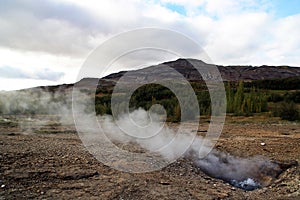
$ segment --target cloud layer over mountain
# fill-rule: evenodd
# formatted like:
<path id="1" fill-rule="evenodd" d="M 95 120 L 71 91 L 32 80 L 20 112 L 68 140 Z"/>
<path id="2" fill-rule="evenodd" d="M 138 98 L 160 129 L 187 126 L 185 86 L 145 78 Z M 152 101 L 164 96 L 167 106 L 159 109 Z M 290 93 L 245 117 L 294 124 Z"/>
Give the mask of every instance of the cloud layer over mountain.
<path id="1" fill-rule="evenodd" d="M 34 69 L 48 68 L 57 73 L 64 72 L 65 76 L 55 80 L 55 83 L 70 82 L 74 81 L 79 68 L 91 51 L 107 39 L 121 32 L 144 27 L 152 27 L 165 28 L 181 32 L 196 41 L 207 53 L 215 64 L 250 64 L 255 65 L 264 64 L 300 66 L 299 56 L 300 52 L 300 15 L 294 12 L 286 15 L 280 15 L 280 11 L 288 8 L 279 7 L 274 1 L 268 0 L 261 1 L 255 0 L 191 0 L 187 1 L 177 0 L 149 0 L 145 1 L 137 0 L 124 1 L 120 0 L 105 0 L 100 2 L 91 0 L 82 1 L 70 0 L 34 0 L 22 1 L 13 0 L 9 1 L 0 1 L 0 53 L 5 58 L 0 61 L 0 67 L 7 66 L 20 69 L 30 66 Z M 23 54 L 31 54 L 24 57 Z"/>

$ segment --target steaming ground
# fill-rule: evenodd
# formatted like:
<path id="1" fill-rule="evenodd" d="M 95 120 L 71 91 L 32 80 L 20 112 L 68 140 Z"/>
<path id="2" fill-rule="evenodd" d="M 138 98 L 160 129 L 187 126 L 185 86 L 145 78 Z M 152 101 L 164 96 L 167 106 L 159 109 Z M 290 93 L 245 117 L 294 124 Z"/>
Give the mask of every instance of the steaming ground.
<path id="1" fill-rule="evenodd" d="M 195 134 L 191 134 L 191 130 L 184 129 L 183 132 L 178 132 L 173 129 L 169 128 L 167 124 L 161 122 L 161 117 L 152 113 L 150 116 L 149 113 L 142 109 L 139 109 L 132 112 L 128 115 L 121 115 L 117 120 L 113 120 L 111 116 L 105 116 L 99 117 L 100 126 L 102 127 L 106 135 L 113 141 L 121 143 L 135 143 L 139 145 L 143 148 L 151 152 L 156 152 L 162 155 L 165 159 L 169 161 L 173 161 L 180 157 L 188 150 L 189 146 L 197 143 L 201 143 L 202 138 L 198 136 L 197 138 Z"/>
<path id="2" fill-rule="evenodd" d="M 203 159 L 194 159 L 195 164 L 204 172 L 211 176 L 228 182 L 234 186 L 247 190 L 253 190 L 258 188 L 267 186 L 278 177 L 279 174 L 283 171 L 278 164 L 272 162 L 266 158 L 259 157 L 245 158 L 239 158 L 223 152 L 213 150 L 208 156 Z"/>
<path id="3" fill-rule="evenodd" d="M 199 158 L 198 153 L 203 139 L 201 135 L 193 127 L 188 131 L 177 133 L 179 127 L 168 124 L 161 123 L 161 118 L 153 114 L 150 119 L 146 111 L 138 110 L 132 112 L 130 118 L 122 115 L 117 121 L 119 126 L 108 116 L 99 117 L 99 122 L 109 138 L 121 147 L 127 147 L 129 151 L 134 151 L 133 146 L 139 146 L 138 150 L 158 153 L 161 157 L 167 161 L 179 160 L 159 171 L 142 175 L 127 175 L 106 167 L 94 159 L 81 144 L 75 132 L 70 106 L 70 97 L 63 93 L 56 93 L 50 94 L 42 90 L 32 93 L 28 92 L 11 93 L 7 96 L 3 95 L 0 104 L 2 115 L 0 122 L 1 168 L 0 187 L 0 195 L 11 198 L 20 197 L 36 198 L 40 196 L 51 197 L 62 194 L 66 197 L 89 197 L 94 196 L 83 191 L 93 191 L 94 195 L 102 197 L 119 199 L 125 197 L 129 199 L 142 197 L 161 198 L 148 191 L 153 190 L 167 198 L 171 195 L 177 195 L 177 199 L 186 199 L 191 196 L 202 199 L 209 199 L 230 197 L 240 199 L 247 195 L 239 190 L 231 188 L 227 183 L 245 190 L 257 189 L 257 199 L 261 195 L 265 197 L 278 196 L 277 189 L 283 197 L 291 196 L 296 198 L 300 195 L 299 167 L 294 167 L 289 171 L 279 174 L 293 165 L 281 165 L 268 159 L 277 160 L 299 160 L 299 129 L 299 124 L 283 124 L 275 120 L 268 124 L 243 121 L 241 125 L 233 124 L 226 128 L 215 149 L 206 158 Z M 135 182 L 141 185 L 135 195 Z M 136 129 L 132 124 L 132 118 L 140 128 Z M 124 130 L 130 130 L 131 136 L 124 134 Z M 163 192 L 166 188 L 167 186 L 171 192 L 167 194 Z M 120 163 L 129 162 L 124 159 L 115 161 Z M 268 186 L 277 188 L 264 190 Z M 103 189 L 94 188 L 100 184 Z M 174 176 L 177 180 L 170 178 L 168 176 Z M 13 114 L 16 112 L 22 113 L 21 115 Z M 169 144 L 168 148 L 164 148 L 165 144 Z M 123 132 L 118 128 L 123 126 Z M 261 146 L 262 141 L 267 146 Z M 255 155 L 265 155 L 259 158 Z M 112 187 L 106 186 L 112 182 Z M 124 184 L 126 179 L 131 180 Z M 187 191 L 181 191 L 184 187 Z M 65 189 L 56 189 L 61 187 Z"/>
<path id="4" fill-rule="evenodd" d="M 271 185 L 251 191 L 246 191 L 236 188 L 221 180 L 212 178 L 195 166 L 194 160 L 187 157 L 178 159 L 177 161 L 158 171 L 148 173 L 136 174 L 126 173 L 115 170 L 98 162 L 94 157 L 90 155 L 70 126 L 65 127 L 54 119 L 50 125 L 45 125 L 42 133 L 33 128 L 31 133 L 24 135 L 16 124 L 17 116 L 2 116 L 0 120 L 0 194 L 1 198 L 8 199 L 32 198 L 37 199 L 71 199 L 78 198 L 89 199 L 93 198 L 102 199 L 236 199 L 299 199 L 300 191 L 300 171 L 299 166 L 291 166 L 279 176 Z M 300 124 L 284 122 L 269 117 L 267 123 L 265 118 L 255 117 L 249 118 L 229 117 L 225 125 L 224 130 L 216 146 L 216 152 L 227 152 L 240 158 L 255 158 L 255 155 L 261 155 L 277 161 L 283 161 L 288 164 L 288 160 L 299 160 Z M 204 134 L 208 124 L 203 122 L 197 135 Z M 247 179 L 244 183 L 251 185 L 252 179 Z M 36 120 L 35 116 L 31 116 L 32 121 Z M 173 125 L 169 124 L 170 129 L 173 129 Z M 126 160 L 119 160 L 118 162 L 126 162 Z M 267 144 L 261 147 L 262 142 Z M 231 159 L 227 159 L 231 163 Z"/>
<path id="5" fill-rule="evenodd" d="M 61 90 L 53 91 L 49 91 L 45 89 L 39 88 L 34 88 L 30 89 L 17 91 L 0 92 L 0 114 L 4 116 L 6 115 L 13 116 L 17 116 L 20 120 L 20 126 L 24 126 L 21 123 L 28 127 L 32 124 L 32 127 L 41 126 L 47 122 L 43 121 L 43 117 L 48 120 L 52 116 L 56 117 L 56 121 L 58 119 L 60 123 L 68 125 L 74 122 L 72 115 L 72 94 L 62 88 Z M 34 120 L 30 122 L 31 118 L 30 116 L 45 116 L 38 119 L 40 121 Z M 18 116 L 27 116 L 27 120 L 22 120 L 25 118 Z"/>
<path id="6" fill-rule="evenodd" d="M 139 109 L 132 112 L 128 115 L 122 115 L 118 120 L 114 121 L 111 116 L 103 116 L 99 118 L 100 125 L 106 134 L 112 141 L 116 141 L 123 144 L 125 143 L 136 144 L 149 151 L 158 153 L 164 157 L 167 161 L 175 161 L 177 158 L 184 157 L 191 159 L 194 165 L 210 176 L 223 180 L 237 187 L 247 190 L 253 190 L 262 187 L 268 186 L 283 171 L 278 164 L 275 163 L 266 158 L 261 157 L 257 157 L 240 158 L 221 151 L 213 150 L 205 157 L 203 158 L 199 156 L 199 152 L 203 143 L 203 137 L 195 134 L 191 134 L 192 130 L 190 130 L 184 133 L 171 129 L 165 124 L 160 122 L 161 117 L 154 114 L 150 114 L 144 110 Z M 209 152 L 211 149 L 205 149 L 203 150 Z"/>

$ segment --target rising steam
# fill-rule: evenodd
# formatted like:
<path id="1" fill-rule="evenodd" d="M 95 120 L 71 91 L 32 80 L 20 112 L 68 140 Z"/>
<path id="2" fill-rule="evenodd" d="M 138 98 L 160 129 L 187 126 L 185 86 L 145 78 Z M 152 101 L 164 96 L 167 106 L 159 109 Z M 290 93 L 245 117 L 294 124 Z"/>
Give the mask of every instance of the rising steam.
<path id="1" fill-rule="evenodd" d="M 203 159 L 199 159 L 196 157 L 193 158 L 194 164 L 198 167 L 204 172 L 209 175 L 216 178 L 221 179 L 237 187 L 247 190 L 251 190 L 262 187 L 266 186 L 272 182 L 274 178 L 275 178 L 281 173 L 281 169 L 279 165 L 274 163 L 267 159 L 261 157 L 243 158 L 239 158 L 226 153 L 214 150 Z"/>
<path id="2" fill-rule="evenodd" d="M 16 91 L 0 92 L 0 113 L 2 116 L 3 120 L 10 122 L 13 118 L 19 129 L 22 134 L 29 134 L 38 132 L 46 126 L 57 123 L 61 125 L 70 126 L 74 125 L 74 121 L 72 115 L 72 94 L 64 89 L 60 90 L 58 89 L 54 91 L 48 91 L 47 89 L 37 88 L 33 88 L 31 89 Z"/>
<path id="3" fill-rule="evenodd" d="M 204 158 L 199 158 L 199 150 L 201 147 L 203 140 L 202 136 L 196 136 L 190 133 L 178 133 L 180 136 L 175 137 L 176 131 L 159 122 L 160 116 L 153 114 L 149 115 L 145 110 L 139 109 L 126 116 L 124 115 L 119 118 L 114 122 L 111 116 L 103 116 L 99 117 L 99 121 L 106 134 L 111 140 L 123 143 L 137 144 L 149 151 L 153 151 L 157 152 L 167 160 L 174 160 L 174 158 L 178 158 L 182 152 L 186 152 L 182 156 L 191 159 L 197 167 L 210 176 L 223 180 L 237 187 L 247 190 L 251 190 L 265 186 L 271 183 L 281 172 L 280 166 L 267 159 L 261 157 L 243 158 L 239 158 L 226 153 L 215 150 L 213 150 Z M 139 121 L 135 121 L 136 125 L 146 127 L 142 133 L 132 124 L 135 119 Z M 124 129 L 130 130 L 130 135 L 125 133 Z M 167 149 L 162 147 L 169 145 Z M 158 134 L 153 135 L 154 131 Z M 172 145 L 168 144 L 172 141 Z M 118 125 L 121 125 L 121 129 Z"/>
<path id="4" fill-rule="evenodd" d="M 274 163 L 267 159 L 259 157 L 245 158 L 239 158 L 223 152 L 213 150 L 204 158 L 199 158 L 199 151 L 203 144 L 203 137 L 192 134 L 192 130 L 183 132 L 179 132 L 175 129 L 169 127 L 165 124 L 162 116 L 140 109 L 132 112 L 128 115 L 120 115 L 117 119 L 113 119 L 112 116 L 98 116 L 98 121 L 105 134 L 111 141 L 123 144 L 137 145 L 147 151 L 156 153 L 168 161 L 173 161 L 182 156 L 192 160 L 197 167 L 208 175 L 225 181 L 235 186 L 248 190 L 252 190 L 270 184 L 282 171 L 279 165 Z M 61 92 L 55 93 L 49 93 L 48 91 L 39 90 L 35 91 L 30 91 L 2 93 L 0 100 L 0 110 L 3 115 L 22 114 L 28 115 L 35 114 L 55 115 L 59 116 L 60 122 L 64 124 L 68 124 L 73 123 L 71 104 L 71 96 L 66 93 Z M 24 125 L 24 120 L 19 122 L 19 126 L 22 126 L 28 129 L 34 126 L 42 126 L 46 122 L 42 120 L 40 121 L 33 120 L 29 117 Z M 79 112 L 84 118 L 89 119 L 90 115 L 86 111 L 85 107 Z M 82 99 L 85 100 L 91 97 L 82 93 Z"/>

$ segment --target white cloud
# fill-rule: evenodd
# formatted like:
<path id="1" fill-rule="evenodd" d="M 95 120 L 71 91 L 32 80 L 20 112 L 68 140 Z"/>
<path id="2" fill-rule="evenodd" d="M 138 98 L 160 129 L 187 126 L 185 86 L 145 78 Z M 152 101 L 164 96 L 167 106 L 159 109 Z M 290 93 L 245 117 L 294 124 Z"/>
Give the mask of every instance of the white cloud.
<path id="1" fill-rule="evenodd" d="M 300 14 L 296 15 L 277 20 L 273 22 L 272 27 L 269 28 L 272 33 L 272 37 L 265 47 L 265 51 L 267 55 L 269 60 L 273 61 L 274 64 L 291 65 L 300 66 L 300 61 L 299 57 L 300 53 L 300 37 L 299 39 L 300 31 Z"/>
<path id="2" fill-rule="evenodd" d="M 78 71 L 80 67 L 84 61 L 84 59 L 80 58 L 65 56 L 61 56 L 48 54 L 41 52 L 28 52 L 10 49 L 0 48 L 0 53 L 1 57 L 0 62 L 0 66 L 11 66 L 20 71 L 31 71 L 32 73 L 36 72 L 40 72 L 47 68 L 51 70 L 64 73 L 64 75 L 60 79 L 56 81 L 52 81 L 51 85 L 52 84 L 66 83 L 70 83 L 75 82 Z M 19 88 L 26 87 L 26 81 L 20 79 L 23 84 L 14 86 L 13 88 Z M 6 82 L 2 81 L 0 85 L 0 90 L 5 90 L 9 84 L 1 84 Z M 43 83 L 40 81 L 32 81 L 27 82 L 34 83 Z M 45 84 L 41 85 L 49 84 L 49 82 L 45 80 Z M 19 82 L 14 81 L 15 85 Z M 11 82 L 11 80 L 8 81 Z"/>
<path id="3" fill-rule="evenodd" d="M 248 63 L 256 60 L 252 60 L 252 55 L 262 48 L 261 46 L 266 42 L 267 37 L 270 33 L 268 29 L 268 24 L 271 23 L 270 19 L 266 13 L 249 13 L 247 14 L 242 14 L 233 16 L 229 16 L 220 21 L 216 21 L 213 28 L 213 34 L 210 35 L 209 41 L 205 48 L 208 52 L 213 58 L 217 62 L 223 62 L 223 64 L 230 64 L 230 62 L 234 62 L 231 64 L 243 64 Z"/>
<path id="4" fill-rule="evenodd" d="M 40 86 L 51 85 L 57 85 L 57 82 L 53 81 L 44 80 L 28 79 L 17 79 L 5 78 L 1 78 L 0 81 L 0 91 L 7 91 L 23 89 L 28 88 Z"/>
<path id="5" fill-rule="evenodd" d="M 10 3 L 1 3 L 5 5 L 0 7 L 0 24 L 1 28 L 0 33 L 0 45 L 3 47 L 28 51 L 44 52 L 59 55 L 80 55 L 85 54 L 96 44 L 90 44 L 89 41 L 94 35 L 94 28 L 98 25 L 96 19 L 92 18 L 87 12 L 72 5 L 56 4 L 49 1 L 41 1 L 10 1 Z M 81 14 L 83 18 L 76 17 L 77 14 Z"/>
<path id="6" fill-rule="evenodd" d="M 206 0 L 206 4 L 205 9 L 208 14 L 214 15 L 219 17 L 223 17 L 227 15 L 235 15 L 241 13 L 252 11 L 259 12 L 264 11 L 266 6 L 267 6 L 267 2 L 254 0 Z"/>
<path id="7" fill-rule="evenodd" d="M 48 68 L 44 68 L 39 70 L 31 71 L 33 70 L 21 70 L 17 68 L 9 66 L 1 66 L 0 69 L 0 77 L 5 78 L 13 78 L 18 79 L 16 78 L 25 79 L 34 79 L 41 80 L 58 81 L 64 74 L 63 72 L 59 72 L 53 71 Z"/>
<path id="8" fill-rule="evenodd" d="M 285 64 L 300 66 L 299 52 L 300 48 L 300 15 L 291 16 L 286 18 L 278 18 L 274 16 L 274 8 L 271 0 L 191 0 L 187 1 L 179 0 L 105 0 L 101 1 L 89 0 L 84 1 L 76 0 L 43 0 L 14 1 L 0 2 L 0 51 L 1 55 L 0 66 L 11 66 L 21 69 L 28 67 L 38 71 L 45 68 L 65 73 L 65 77 L 56 83 L 75 81 L 78 70 L 90 52 L 107 39 L 121 32 L 144 27 L 156 27 L 169 29 L 184 33 L 196 41 L 204 48 L 215 63 L 220 64 L 251 64 L 255 65 L 264 64 L 280 65 Z M 186 16 L 169 9 L 168 4 L 176 4 L 184 7 L 186 11 Z"/>

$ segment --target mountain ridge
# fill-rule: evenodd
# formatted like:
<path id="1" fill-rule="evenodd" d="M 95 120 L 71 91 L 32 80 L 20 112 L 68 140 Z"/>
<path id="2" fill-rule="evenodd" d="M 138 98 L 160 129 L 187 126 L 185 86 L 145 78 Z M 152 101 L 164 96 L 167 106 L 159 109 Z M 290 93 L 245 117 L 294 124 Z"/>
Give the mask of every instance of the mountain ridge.
<path id="1" fill-rule="evenodd" d="M 135 79 L 138 77 L 147 77 L 147 74 L 152 73 L 156 73 L 155 76 L 161 77 L 163 76 L 171 79 L 175 75 L 166 70 L 164 70 L 163 66 L 168 66 L 174 69 L 181 74 L 189 81 L 199 81 L 203 80 L 199 72 L 195 69 L 191 63 L 195 65 L 204 66 L 216 66 L 219 71 L 223 81 L 252 81 L 272 79 L 283 79 L 295 77 L 300 77 L 300 67 L 280 66 L 272 66 L 264 65 L 260 66 L 242 65 L 228 65 L 228 66 L 208 64 L 200 60 L 187 58 L 180 58 L 173 61 L 169 61 L 156 65 L 154 65 L 141 69 L 129 71 L 122 71 L 110 74 L 102 78 L 92 78 L 90 77 L 84 78 L 76 83 L 75 84 L 84 87 L 94 86 L 98 81 L 98 86 L 106 87 L 110 87 L 115 85 L 115 84 L 124 74 L 129 73 L 129 79 Z M 42 89 L 53 88 L 68 89 L 75 85 L 73 84 L 60 84 L 62 85 L 50 86 L 42 86 L 37 88 L 44 88 Z"/>
<path id="2" fill-rule="evenodd" d="M 215 65 L 218 69 L 224 81 L 235 81 L 244 80 L 249 81 L 253 80 L 276 79 L 280 79 L 300 76 L 300 67 L 280 66 L 272 66 L 264 65 L 260 66 L 242 65 L 230 65 L 226 66 L 220 65 Z M 210 65 L 213 66 L 213 64 L 208 64 L 200 60 L 192 59 L 187 59 L 180 58 L 180 59 L 173 61 L 164 62 L 164 63 L 137 70 L 133 70 L 136 72 L 140 72 L 146 69 L 157 66 L 162 65 L 167 65 L 173 68 L 178 71 L 184 75 L 184 77 L 189 78 L 187 74 L 191 74 L 192 72 L 196 72 L 196 69 L 192 69 L 190 62 L 192 60 L 194 64 L 196 62 L 206 65 Z M 113 73 L 100 79 L 114 79 L 119 78 L 129 71 L 119 71 L 121 72 Z M 199 79 L 198 75 L 195 79 L 195 80 Z"/>
<path id="3" fill-rule="evenodd" d="M 176 76 L 167 70 L 164 71 L 163 68 L 166 65 L 174 69 L 178 72 L 184 76 L 184 78 L 190 81 L 199 81 L 203 80 L 201 74 L 192 66 L 194 65 L 209 67 L 216 66 L 219 71 L 223 81 L 252 81 L 272 79 L 283 79 L 295 77 L 300 77 L 300 67 L 278 66 L 269 66 L 265 65 L 259 66 L 252 66 L 234 65 L 227 66 L 208 64 L 200 60 L 192 59 L 185 59 L 181 58 L 174 61 L 170 61 L 166 62 L 160 64 L 147 67 L 142 69 L 130 71 L 122 71 L 115 73 L 113 73 L 100 79 L 99 82 L 100 85 L 114 85 L 125 73 L 129 73 L 128 77 L 134 79 L 145 76 L 146 78 L 148 73 L 154 73 L 154 76 L 160 77 L 171 78 Z"/>

